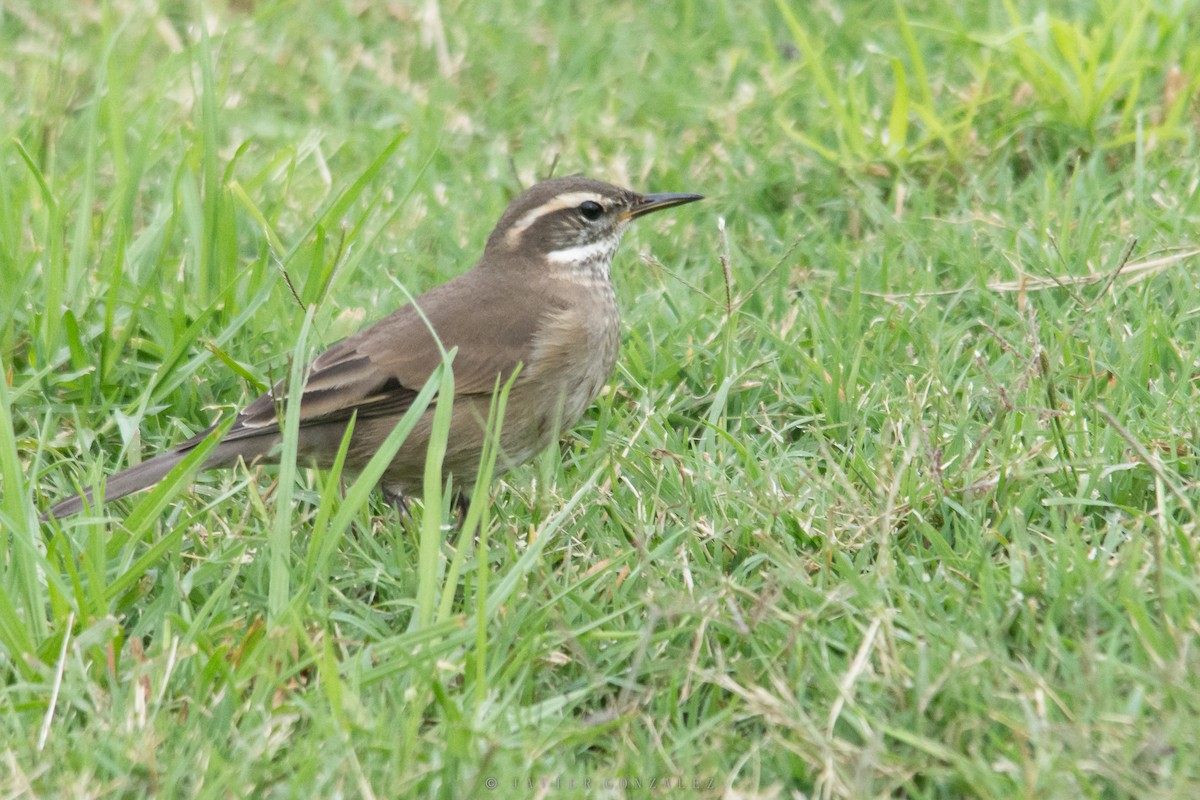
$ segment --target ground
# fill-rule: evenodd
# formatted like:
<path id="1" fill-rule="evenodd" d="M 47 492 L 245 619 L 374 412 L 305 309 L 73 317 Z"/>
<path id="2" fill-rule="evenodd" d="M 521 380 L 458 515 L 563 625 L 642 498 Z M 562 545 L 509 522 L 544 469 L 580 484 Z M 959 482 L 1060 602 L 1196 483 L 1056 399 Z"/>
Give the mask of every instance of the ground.
<path id="1" fill-rule="evenodd" d="M 16 0 L 0 13 L 0 545 L 0 795 L 588 796 L 1173 798 L 1200 795 L 1200 599 L 1196 505 L 1200 219 L 1198 4 L 1187 2 L 779 2 L 233 2 Z M 458 533 L 449 499 L 431 492 L 405 521 L 363 482 L 293 466 L 174 476 L 159 489 L 53 525 L 38 520 L 49 503 L 197 432 L 338 339 L 470 265 L 509 198 L 537 178 L 577 172 L 646 191 L 703 192 L 705 202 L 639 222 L 613 265 L 624 318 L 620 362 L 600 399 L 558 447 L 489 486 Z"/>

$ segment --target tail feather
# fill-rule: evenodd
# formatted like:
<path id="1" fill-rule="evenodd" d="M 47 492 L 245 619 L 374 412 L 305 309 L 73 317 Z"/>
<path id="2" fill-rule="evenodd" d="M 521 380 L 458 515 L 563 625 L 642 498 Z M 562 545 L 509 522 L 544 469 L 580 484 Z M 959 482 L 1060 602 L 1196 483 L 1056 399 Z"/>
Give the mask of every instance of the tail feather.
<path id="1" fill-rule="evenodd" d="M 169 473 L 185 457 L 187 450 L 175 449 L 159 455 L 137 465 L 110 476 L 105 483 L 104 497 L 106 501 L 115 500 L 154 485 Z M 89 488 L 83 492 L 60 502 L 50 508 L 46 513 L 46 517 L 60 518 L 78 513 L 84 508 L 85 500 L 90 506 L 94 501 L 94 490 Z"/>
<path id="2" fill-rule="evenodd" d="M 107 478 L 105 485 L 104 498 L 106 502 L 113 501 L 154 485 L 164 478 L 193 448 L 201 436 L 135 466 L 119 472 Z M 204 462 L 204 469 L 234 465 L 239 457 L 249 461 L 266 454 L 273 443 L 268 436 L 219 443 L 210 453 Z M 94 500 L 94 491 L 90 488 L 56 504 L 43 515 L 44 519 L 65 517 L 81 512 L 85 503 L 92 504 Z"/>

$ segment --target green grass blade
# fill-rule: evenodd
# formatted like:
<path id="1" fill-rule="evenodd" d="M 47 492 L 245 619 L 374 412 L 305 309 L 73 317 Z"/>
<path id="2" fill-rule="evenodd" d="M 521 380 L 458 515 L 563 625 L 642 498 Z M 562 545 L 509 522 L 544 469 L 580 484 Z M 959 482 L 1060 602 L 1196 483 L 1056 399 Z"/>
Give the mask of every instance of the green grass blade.
<path id="1" fill-rule="evenodd" d="M 298 336 L 288 380 L 282 425 L 282 447 L 279 460 L 278 488 L 275 497 L 275 518 L 268 544 L 269 560 L 269 617 L 277 622 L 289 605 L 292 568 L 291 561 L 293 533 L 293 501 L 299 445 L 301 405 L 304 394 L 302 388 L 306 382 L 309 365 L 308 342 L 315 308 L 309 307 Z"/>

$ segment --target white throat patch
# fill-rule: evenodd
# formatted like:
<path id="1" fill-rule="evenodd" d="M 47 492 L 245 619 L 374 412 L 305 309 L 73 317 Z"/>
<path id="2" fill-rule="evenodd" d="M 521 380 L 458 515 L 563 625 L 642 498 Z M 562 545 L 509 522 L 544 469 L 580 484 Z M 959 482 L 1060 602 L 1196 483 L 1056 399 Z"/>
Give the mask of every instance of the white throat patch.
<path id="1" fill-rule="evenodd" d="M 616 250 L 620 237 L 612 237 L 586 244 L 573 246 L 548 252 L 547 259 L 556 264 L 585 264 L 600 260 L 609 261 Z"/>

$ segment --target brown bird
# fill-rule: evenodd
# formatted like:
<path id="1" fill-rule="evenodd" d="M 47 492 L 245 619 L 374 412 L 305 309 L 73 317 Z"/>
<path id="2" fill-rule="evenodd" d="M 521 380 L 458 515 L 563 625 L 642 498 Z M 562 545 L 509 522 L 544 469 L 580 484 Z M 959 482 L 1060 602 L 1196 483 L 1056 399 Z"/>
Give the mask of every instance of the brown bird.
<path id="1" fill-rule="evenodd" d="M 324 468 L 332 463 L 351 417 L 356 418 L 345 466 L 350 473 L 362 470 L 444 358 L 425 320 L 447 350 L 458 348 L 453 364 L 455 394 L 443 470 L 465 489 L 475 482 L 485 435 L 484 425 L 495 388 L 516 373 L 502 427 L 497 473 L 528 460 L 572 426 L 597 396 L 615 364 L 619 343 L 619 316 L 610 273 L 612 258 L 630 221 L 651 212 L 703 199 L 697 194 L 641 194 L 580 176 L 540 182 L 513 199 L 489 237 L 481 257 L 472 269 L 427 292 L 375 324 L 335 345 L 315 358 L 302 391 L 298 441 L 299 457 Z M 207 457 L 204 468 L 230 468 L 240 461 L 271 461 L 282 442 L 280 411 L 286 390 L 282 382 L 243 409 L 226 435 Z M 383 475 L 381 489 L 396 500 L 421 491 L 433 412 L 428 408 Z M 107 478 L 103 496 L 110 501 L 156 484 L 209 434 L 211 427 L 173 449 Z M 94 497 L 91 489 L 52 506 L 47 516 L 61 517 L 79 512 Z"/>

